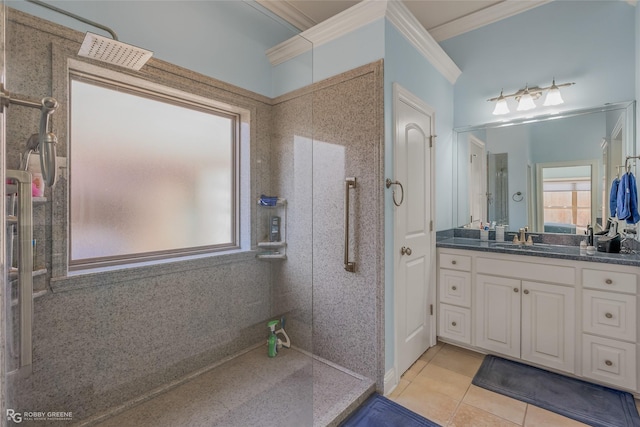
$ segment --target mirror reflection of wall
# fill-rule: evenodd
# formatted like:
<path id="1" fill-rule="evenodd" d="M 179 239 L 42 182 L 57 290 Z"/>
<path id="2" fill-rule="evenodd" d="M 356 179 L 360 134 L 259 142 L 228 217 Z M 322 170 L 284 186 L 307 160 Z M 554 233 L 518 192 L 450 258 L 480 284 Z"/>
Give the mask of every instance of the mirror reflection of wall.
<path id="1" fill-rule="evenodd" d="M 471 135 L 483 141 L 487 153 L 506 154 L 508 195 L 505 208 L 505 218 L 499 220 L 509 225 L 510 231 L 527 226 L 534 232 L 544 232 L 543 214 L 538 214 L 538 179 L 536 175 L 537 164 L 568 163 L 582 161 L 586 164 L 593 164 L 593 201 L 590 207 L 590 225 L 602 220 L 605 207 L 608 202 L 606 195 L 616 172 L 616 166 L 624 163 L 624 156 L 635 154 L 634 142 L 635 122 L 634 103 L 621 103 L 602 107 L 535 119 L 523 120 L 513 123 L 496 123 L 457 130 L 456 158 L 453 166 L 457 193 L 454 197 L 454 214 L 453 223 L 462 226 L 469 223 L 470 216 L 468 183 L 469 139 Z M 489 200 L 495 201 L 496 191 L 489 169 L 488 190 Z M 488 220 L 497 221 L 501 213 L 495 211 L 489 202 Z M 605 157 L 603 139 L 607 141 Z M 519 192 L 519 197 L 511 197 Z"/>

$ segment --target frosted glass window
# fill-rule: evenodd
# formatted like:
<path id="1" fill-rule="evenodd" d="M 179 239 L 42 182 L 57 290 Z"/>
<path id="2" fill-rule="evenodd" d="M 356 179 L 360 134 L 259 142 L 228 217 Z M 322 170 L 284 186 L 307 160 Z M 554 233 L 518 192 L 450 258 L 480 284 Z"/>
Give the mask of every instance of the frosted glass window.
<path id="1" fill-rule="evenodd" d="M 238 118 L 234 115 L 173 98 L 164 98 L 111 85 L 72 77 L 70 100 L 70 266 L 91 266 L 141 259 L 164 257 L 182 253 L 202 252 L 237 247 L 236 170 L 237 128 Z"/>

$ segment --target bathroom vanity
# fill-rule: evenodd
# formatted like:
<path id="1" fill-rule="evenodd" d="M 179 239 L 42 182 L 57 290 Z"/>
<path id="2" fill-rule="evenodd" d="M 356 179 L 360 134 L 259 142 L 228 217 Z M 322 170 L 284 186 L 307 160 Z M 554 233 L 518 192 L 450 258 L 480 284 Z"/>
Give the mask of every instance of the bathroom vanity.
<path id="1" fill-rule="evenodd" d="M 449 238 L 437 242 L 438 285 L 437 289 L 438 337 L 444 341 L 485 353 L 495 354 L 591 381 L 639 394 L 638 361 L 639 350 L 637 309 L 640 259 L 639 255 L 610 254 L 580 255 L 578 247 L 542 245 L 527 248 L 492 242 L 481 242 L 477 239 Z"/>

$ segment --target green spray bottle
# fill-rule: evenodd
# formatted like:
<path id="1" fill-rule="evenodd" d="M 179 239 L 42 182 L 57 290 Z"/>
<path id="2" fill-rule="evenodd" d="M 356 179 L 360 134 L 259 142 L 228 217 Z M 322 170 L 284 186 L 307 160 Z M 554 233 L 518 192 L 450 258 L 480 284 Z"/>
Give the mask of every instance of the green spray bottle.
<path id="1" fill-rule="evenodd" d="M 276 357 L 277 353 L 277 342 L 278 340 L 275 331 L 278 324 L 278 320 L 269 321 L 267 325 L 270 330 L 270 333 L 267 341 L 268 347 L 268 357 Z"/>

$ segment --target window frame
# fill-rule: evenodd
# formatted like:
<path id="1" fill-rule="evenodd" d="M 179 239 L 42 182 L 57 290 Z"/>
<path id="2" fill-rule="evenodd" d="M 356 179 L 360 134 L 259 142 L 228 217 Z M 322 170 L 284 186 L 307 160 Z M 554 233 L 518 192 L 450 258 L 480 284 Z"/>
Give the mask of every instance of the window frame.
<path id="1" fill-rule="evenodd" d="M 201 96 L 171 87 L 164 84 L 131 76 L 126 74 L 95 66 L 79 61 L 69 61 L 67 76 L 69 143 L 68 150 L 70 171 L 67 212 L 67 235 L 68 243 L 66 260 L 68 272 L 74 272 L 113 267 L 133 265 L 150 262 L 177 259 L 188 256 L 213 254 L 242 249 L 241 231 L 244 227 L 242 222 L 247 220 L 242 213 L 241 202 L 244 198 L 242 192 L 246 190 L 241 184 L 242 168 L 245 162 L 241 161 L 242 143 L 249 135 L 243 135 L 243 131 L 248 131 L 243 124 L 249 121 L 249 110 L 222 101 Z M 231 239 L 230 243 L 122 255 L 94 258 L 72 259 L 72 235 L 71 188 L 73 184 L 72 156 L 73 148 L 71 129 L 71 84 L 75 80 L 159 101 L 232 119 L 232 168 Z"/>

